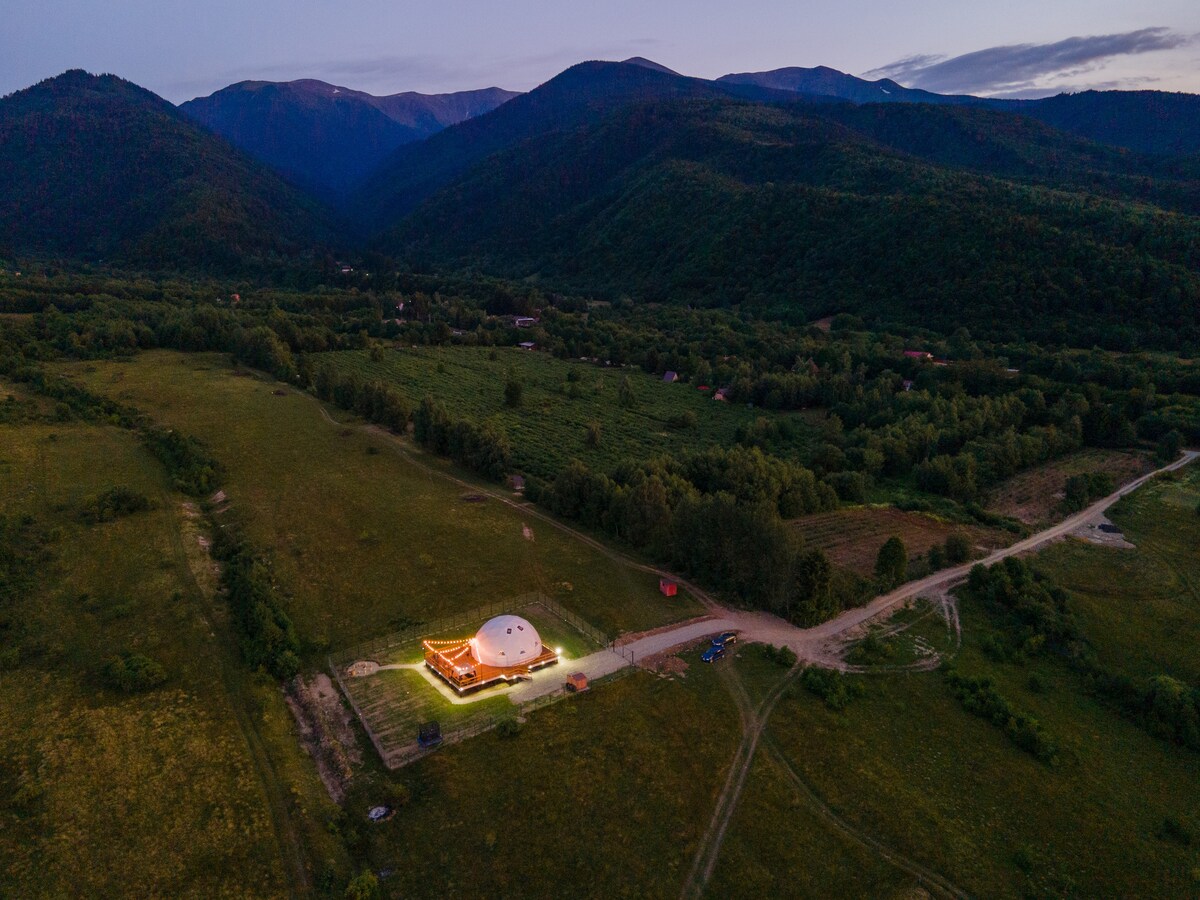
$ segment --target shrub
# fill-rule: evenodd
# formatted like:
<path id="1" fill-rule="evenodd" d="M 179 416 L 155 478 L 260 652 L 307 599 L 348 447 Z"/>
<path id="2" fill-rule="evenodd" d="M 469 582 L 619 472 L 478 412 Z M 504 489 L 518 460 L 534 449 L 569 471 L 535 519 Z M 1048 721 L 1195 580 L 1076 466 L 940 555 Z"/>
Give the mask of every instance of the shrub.
<path id="1" fill-rule="evenodd" d="M 862 684 L 858 682 L 850 682 L 842 673 L 832 670 L 809 666 L 801 674 L 801 683 L 808 691 L 821 699 L 832 710 L 839 711 L 843 709 L 856 697 L 861 696 L 864 691 Z"/>
<path id="2" fill-rule="evenodd" d="M 785 646 L 776 646 L 764 644 L 760 646 L 760 652 L 763 658 L 784 668 L 791 669 L 796 663 L 798 658 L 796 652 Z"/>
<path id="3" fill-rule="evenodd" d="M 104 665 L 103 676 L 110 687 L 129 693 L 146 691 L 164 682 L 167 677 L 165 670 L 159 663 L 141 654 L 125 653 L 113 657 Z"/>
<path id="4" fill-rule="evenodd" d="M 1036 718 L 1018 711 L 998 692 L 989 678 L 973 678 L 960 675 L 947 666 L 942 670 L 952 692 L 967 712 L 987 720 L 1004 731 L 1014 744 L 1047 764 L 1056 765 L 1058 760 L 1058 749 L 1056 741 L 1046 732 Z"/>
<path id="5" fill-rule="evenodd" d="M 503 738 L 512 738 L 518 735 L 521 729 L 521 725 L 515 717 L 508 716 L 502 719 L 497 726 L 496 730 L 498 735 Z"/>
<path id="6" fill-rule="evenodd" d="M 904 544 L 898 536 L 893 536 L 886 541 L 878 553 L 875 568 L 875 576 L 885 588 L 895 587 L 904 581 L 907 571 L 907 552 Z"/>
<path id="7" fill-rule="evenodd" d="M 151 509 L 153 504 L 146 496 L 123 486 L 118 486 L 102 493 L 85 502 L 80 512 L 80 517 L 84 522 L 92 524 L 106 522 Z"/>
<path id="8" fill-rule="evenodd" d="M 368 869 L 364 869 L 347 884 L 344 895 L 347 900 L 376 900 L 380 895 L 378 877 Z"/>
<path id="9" fill-rule="evenodd" d="M 965 533 L 957 531 L 949 535 L 945 542 L 945 556 L 951 564 L 961 564 L 970 559 L 972 550 L 970 541 Z"/>
<path id="10" fill-rule="evenodd" d="M 896 645 L 892 642 L 881 639 L 876 632 L 870 632 L 852 651 L 848 660 L 857 664 L 875 664 L 890 661 L 896 654 Z"/>

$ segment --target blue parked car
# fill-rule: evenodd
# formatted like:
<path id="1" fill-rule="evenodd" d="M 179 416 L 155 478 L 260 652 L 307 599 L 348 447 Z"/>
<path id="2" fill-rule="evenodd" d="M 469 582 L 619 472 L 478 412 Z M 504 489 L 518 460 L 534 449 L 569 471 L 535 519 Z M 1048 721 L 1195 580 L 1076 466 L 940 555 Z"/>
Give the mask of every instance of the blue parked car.
<path id="1" fill-rule="evenodd" d="M 724 646 L 710 646 L 702 655 L 701 660 L 707 663 L 711 663 L 722 658 L 727 654 Z"/>
<path id="2" fill-rule="evenodd" d="M 737 641 L 737 632 L 726 632 L 717 636 L 712 639 L 712 646 L 717 647 L 724 647 Z"/>

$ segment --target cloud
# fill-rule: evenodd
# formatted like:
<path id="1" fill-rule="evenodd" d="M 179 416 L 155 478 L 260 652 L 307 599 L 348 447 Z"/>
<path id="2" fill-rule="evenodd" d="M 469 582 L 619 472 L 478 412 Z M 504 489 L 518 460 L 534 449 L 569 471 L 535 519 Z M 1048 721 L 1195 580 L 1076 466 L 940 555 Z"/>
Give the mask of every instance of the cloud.
<path id="1" fill-rule="evenodd" d="M 1120 34 L 1071 37 L 1057 42 L 1042 44 L 1023 44 L 993 47 L 949 58 L 927 54 L 910 56 L 866 73 L 867 77 L 888 77 L 908 86 L 944 93 L 1008 94 L 1031 90 L 1046 90 L 1045 81 L 1050 78 L 1075 79 L 1100 69 L 1113 58 L 1181 48 L 1194 42 L 1196 37 L 1159 26 Z"/>

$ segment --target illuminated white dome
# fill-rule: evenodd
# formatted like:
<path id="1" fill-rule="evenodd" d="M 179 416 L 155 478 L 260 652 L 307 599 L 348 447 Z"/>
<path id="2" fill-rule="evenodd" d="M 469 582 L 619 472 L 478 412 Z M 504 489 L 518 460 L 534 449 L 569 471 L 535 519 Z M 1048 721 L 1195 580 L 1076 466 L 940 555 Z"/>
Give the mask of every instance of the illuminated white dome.
<path id="1" fill-rule="evenodd" d="M 526 620 L 514 615 L 502 615 L 488 621 L 481 627 L 472 640 L 472 653 L 477 663 L 494 667 L 509 667 L 531 662 L 542 654 L 542 645 L 538 631 Z"/>

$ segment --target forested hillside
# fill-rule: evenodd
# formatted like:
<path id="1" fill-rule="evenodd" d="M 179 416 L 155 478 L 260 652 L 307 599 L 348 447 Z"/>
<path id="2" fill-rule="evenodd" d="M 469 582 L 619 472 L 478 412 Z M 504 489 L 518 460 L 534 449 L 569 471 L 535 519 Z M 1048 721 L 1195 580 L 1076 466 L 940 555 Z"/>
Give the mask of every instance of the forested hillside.
<path id="1" fill-rule="evenodd" d="M 319 205 L 222 140 L 195 126 L 166 101 L 120 78 L 72 71 L 0 100 L 0 245 L 16 252 L 118 262 L 142 269 L 252 270 L 283 258 L 305 255 L 333 242 L 335 230 Z"/>
<path id="2" fill-rule="evenodd" d="M 534 90 L 512 100 L 492 112 L 450 128 L 421 143 L 399 148 L 363 187 L 351 202 L 355 218 L 376 229 L 387 228 L 440 188 L 494 154 L 513 149 L 525 141 L 553 132 L 564 131 L 602 120 L 607 114 L 632 104 L 665 99 L 748 97 L 752 99 L 787 99 L 789 94 L 752 85 L 727 85 L 683 76 L 637 63 L 584 62 L 570 68 Z"/>
<path id="3" fill-rule="evenodd" d="M 489 111 L 517 94 L 496 88 L 430 96 L 411 92 L 380 97 L 311 79 L 281 83 L 254 81 L 240 82 L 206 97 L 193 99 L 179 107 L 184 113 L 299 184 L 333 202 L 340 201 L 399 146 L 424 139 L 449 126 Z"/>
<path id="4" fill-rule="evenodd" d="M 1175 205 L 1193 208 L 1196 183 L 1186 177 L 1150 179 L 1152 164 L 1047 131 L 1023 120 L 972 110 L 751 105 L 727 101 L 642 104 L 575 132 L 549 135 L 486 161 L 425 204 L 379 246 L 416 264 L 478 268 L 606 296 L 712 305 L 750 303 L 769 314 L 805 319 L 851 311 L 881 322 L 906 321 L 948 331 L 963 325 L 1001 339 L 1027 338 L 1111 347 L 1178 346 L 1197 341 L 1197 302 L 1200 297 L 1200 221 L 1137 201 L 1137 193 L 1162 194 Z M 919 138 L 933 126 L 945 139 Z"/>

